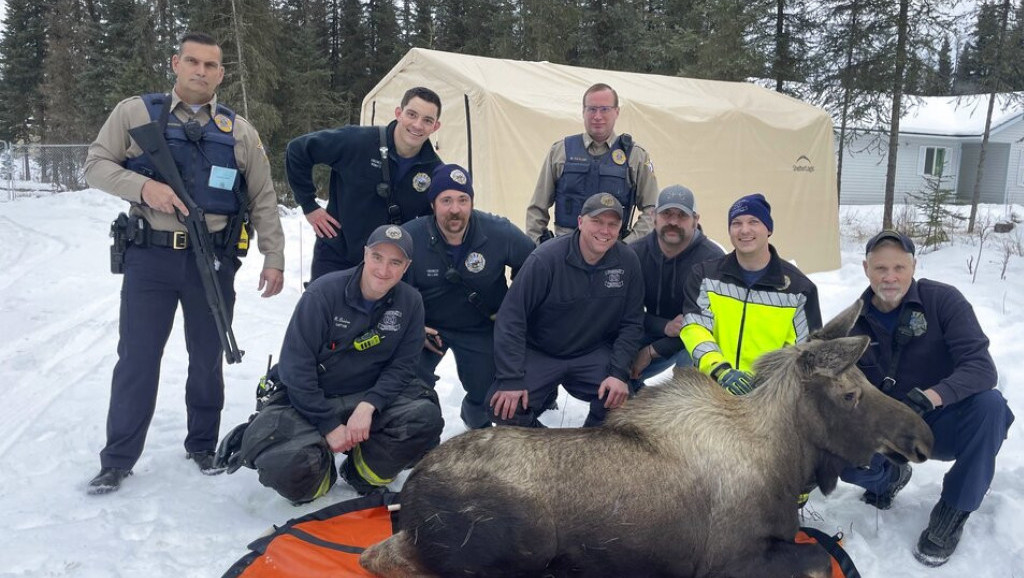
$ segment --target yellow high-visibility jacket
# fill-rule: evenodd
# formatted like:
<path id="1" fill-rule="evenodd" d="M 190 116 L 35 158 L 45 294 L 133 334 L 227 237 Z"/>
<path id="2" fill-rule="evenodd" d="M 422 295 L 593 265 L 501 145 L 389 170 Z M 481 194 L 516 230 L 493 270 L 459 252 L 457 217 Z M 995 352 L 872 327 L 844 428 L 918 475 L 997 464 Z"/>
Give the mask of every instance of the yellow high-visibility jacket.
<path id="1" fill-rule="evenodd" d="M 804 341 L 822 325 L 816 286 L 795 266 L 780 259 L 774 247 L 769 246 L 771 257 L 766 273 L 752 286 L 747 286 L 734 252 L 696 265 L 687 283 L 683 310 L 684 326 L 679 334 L 696 367 L 707 375 L 722 362 L 729 362 L 731 367 L 752 373 L 753 362 L 763 353 Z"/>

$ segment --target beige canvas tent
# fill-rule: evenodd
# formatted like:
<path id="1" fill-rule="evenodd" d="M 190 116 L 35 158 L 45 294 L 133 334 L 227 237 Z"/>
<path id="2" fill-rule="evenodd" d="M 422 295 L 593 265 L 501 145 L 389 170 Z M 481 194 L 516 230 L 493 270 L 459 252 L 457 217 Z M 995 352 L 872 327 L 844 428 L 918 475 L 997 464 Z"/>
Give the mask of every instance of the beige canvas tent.
<path id="1" fill-rule="evenodd" d="M 749 84 L 598 70 L 539 62 L 512 61 L 412 48 L 363 100 L 361 119 L 363 125 L 390 123 L 404 91 L 413 86 L 427 86 L 442 97 L 441 129 L 432 137 L 442 159 L 472 168 L 478 209 L 503 215 L 521 227 L 545 155 L 554 141 L 582 131 L 582 93 L 592 84 L 603 81 L 616 89 L 620 98 L 620 113 L 615 132 L 628 133 L 651 154 L 660 187 L 679 182 L 695 190 L 705 232 L 728 249 L 727 209 L 736 198 L 752 192 L 763 192 L 772 204 L 775 232 L 772 241 L 784 257 L 794 260 L 806 273 L 839 268 L 839 240 L 832 124 L 828 115 L 822 110 L 792 98 Z"/>

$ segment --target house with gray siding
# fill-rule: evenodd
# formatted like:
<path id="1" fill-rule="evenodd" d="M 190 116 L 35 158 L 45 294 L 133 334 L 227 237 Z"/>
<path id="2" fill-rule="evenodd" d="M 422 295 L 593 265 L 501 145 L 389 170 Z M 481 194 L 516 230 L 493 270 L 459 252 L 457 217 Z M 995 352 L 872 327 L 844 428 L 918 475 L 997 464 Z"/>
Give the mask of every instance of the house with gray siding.
<path id="1" fill-rule="evenodd" d="M 969 202 L 973 193 L 988 103 L 988 94 L 956 97 L 918 97 L 901 119 L 894 199 L 897 204 L 910 201 L 907 195 L 928 189 L 928 177 L 942 175 L 943 187 L 954 190 L 957 200 Z M 982 203 L 1024 203 L 1024 104 L 1024 93 L 997 95 L 980 187 Z M 888 134 L 880 128 L 862 126 L 855 128 L 843 151 L 840 199 L 841 204 L 879 204 L 883 202 L 888 148 Z"/>

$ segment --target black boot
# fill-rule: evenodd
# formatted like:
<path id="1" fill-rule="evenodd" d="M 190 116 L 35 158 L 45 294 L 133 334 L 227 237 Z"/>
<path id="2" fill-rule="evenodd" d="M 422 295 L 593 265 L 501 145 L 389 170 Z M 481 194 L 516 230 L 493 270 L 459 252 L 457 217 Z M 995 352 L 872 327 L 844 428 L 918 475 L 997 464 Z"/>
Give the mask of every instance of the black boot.
<path id="1" fill-rule="evenodd" d="M 897 495 L 907 484 L 911 478 L 912 474 L 912 467 L 908 464 L 890 464 L 889 472 L 890 476 L 890 481 L 888 487 L 881 493 L 877 494 L 866 490 L 862 497 L 863 501 L 881 510 L 886 510 L 890 509 L 894 500 Z"/>
<path id="2" fill-rule="evenodd" d="M 914 552 L 915 558 L 924 565 L 931 567 L 937 567 L 946 563 L 955 550 L 961 537 L 964 524 L 971 513 L 958 510 L 948 505 L 940 499 L 931 512 L 928 527 L 922 532 Z"/>
<path id="3" fill-rule="evenodd" d="M 350 454 L 339 468 L 339 473 L 342 479 L 347 483 L 361 496 L 386 492 L 391 490 L 386 486 L 376 486 L 365 480 L 357 471 L 354 464 L 354 459 Z"/>
<path id="4" fill-rule="evenodd" d="M 218 465 L 216 462 L 215 452 L 211 451 L 201 451 L 197 452 L 187 452 L 186 458 L 194 461 L 202 474 L 207 475 L 217 475 L 222 473 L 227 469 L 226 465 Z"/>
<path id="5" fill-rule="evenodd" d="M 132 471 L 127 469 L 108 467 L 101 467 L 100 472 L 88 483 L 87 493 L 91 495 L 99 495 L 113 492 L 118 490 L 123 479 L 133 474 Z"/>

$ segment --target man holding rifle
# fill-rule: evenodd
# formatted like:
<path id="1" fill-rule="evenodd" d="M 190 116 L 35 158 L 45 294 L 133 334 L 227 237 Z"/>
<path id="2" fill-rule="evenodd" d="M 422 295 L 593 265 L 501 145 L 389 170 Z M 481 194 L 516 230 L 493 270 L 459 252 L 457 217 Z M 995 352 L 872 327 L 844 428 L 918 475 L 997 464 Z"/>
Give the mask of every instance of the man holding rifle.
<path id="1" fill-rule="evenodd" d="M 113 372 L 105 449 L 100 452 L 101 470 L 89 483 L 88 494 L 115 492 L 141 455 L 148 427 L 154 413 L 161 357 L 180 301 L 182 307 L 189 360 L 186 394 L 188 432 L 184 444 L 187 455 L 205 475 L 223 472 L 213 464 L 224 398 L 221 353 L 234 363 L 242 358 L 229 328 L 234 301 L 233 279 L 249 240 L 249 222 L 254 228 L 264 261 L 258 288 L 266 298 L 278 294 L 283 288 L 284 238 L 268 161 L 256 130 L 243 118 L 216 101 L 215 91 L 223 79 L 222 52 L 213 37 L 193 32 L 185 36 L 170 63 L 177 79 L 170 94 L 151 94 L 125 99 L 114 108 L 88 152 L 85 175 L 89 184 L 131 202 L 131 213 L 118 218 L 113 227 L 112 271 L 124 274 L 121 296 L 118 360 Z M 177 177 L 165 175 L 148 145 L 145 153 L 130 131 L 152 122 L 157 122 L 185 187 L 180 196 L 167 184 Z"/>

